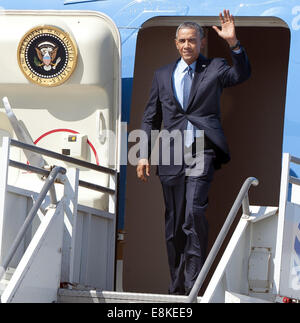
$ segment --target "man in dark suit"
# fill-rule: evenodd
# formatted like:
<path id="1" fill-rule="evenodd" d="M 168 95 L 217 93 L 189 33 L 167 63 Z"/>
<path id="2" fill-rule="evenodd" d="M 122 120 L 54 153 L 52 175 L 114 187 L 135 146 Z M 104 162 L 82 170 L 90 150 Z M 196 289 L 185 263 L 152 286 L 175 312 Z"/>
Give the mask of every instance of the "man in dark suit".
<path id="1" fill-rule="evenodd" d="M 145 182 L 150 174 L 149 161 L 152 145 L 151 138 L 152 132 L 160 130 L 162 122 L 166 130 L 171 134 L 168 147 L 164 146 L 164 136 L 160 137 L 159 159 L 157 171 L 162 185 L 166 210 L 165 215 L 165 234 L 171 278 L 169 293 L 174 294 L 188 294 L 192 287 L 205 261 L 208 236 L 207 221 L 205 217 L 205 211 L 208 205 L 208 193 L 215 169 L 219 169 L 221 164 L 226 163 L 230 160 L 229 149 L 222 128 L 220 118 L 220 98 L 223 88 L 236 85 L 249 78 L 251 70 L 245 50 L 237 39 L 235 31 L 234 19 L 228 10 L 224 10 L 224 16 L 220 12 L 221 29 L 213 27 L 220 37 L 226 40 L 231 50 L 233 66 L 228 65 L 226 61 L 220 58 L 208 59 L 199 53 L 204 45 L 205 40 L 202 28 L 196 23 L 186 22 L 177 27 L 175 43 L 181 58 L 175 62 L 159 69 L 155 72 L 149 99 L 144 114 L 141 127 L 147 135 L 148 142 L 142 146 L 140 158 L 137 168 L 137 176 Z M 165 153 L 169 154 L 166 164 L 163 157 Z M 182 139 L 178 141 L 178 133 Z"/>

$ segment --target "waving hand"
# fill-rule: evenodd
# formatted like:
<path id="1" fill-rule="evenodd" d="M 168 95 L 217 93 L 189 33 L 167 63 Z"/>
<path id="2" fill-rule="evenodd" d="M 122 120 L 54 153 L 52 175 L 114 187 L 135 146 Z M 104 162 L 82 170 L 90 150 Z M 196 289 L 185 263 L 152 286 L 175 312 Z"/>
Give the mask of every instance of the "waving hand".
<path id="1" fill-rule="evenodd" d="M 234 46 L 237 42 L 237 40 L 235 30 L 235 25 L 233 16 L 230 14 L 229 10 L 225 10 L 223 11 L 224 15 L 224 17 L 221 12 L 219 15 L 221 25 L 221 29 L 220 29 L 216 26 L 211 27 L 216 31 L 219 36 L 228 42 L 229 46 Z"/>

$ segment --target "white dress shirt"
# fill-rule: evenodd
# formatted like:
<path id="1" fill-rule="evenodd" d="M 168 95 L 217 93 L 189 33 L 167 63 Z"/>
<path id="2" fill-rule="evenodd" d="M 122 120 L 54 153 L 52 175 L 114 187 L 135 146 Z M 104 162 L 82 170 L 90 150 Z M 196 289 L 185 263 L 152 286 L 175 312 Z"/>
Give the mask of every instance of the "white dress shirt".
<path id="1" fill-rule="evenodd" d="M 183 95 L 184 77 L 187 72 L 187 67 L 189 66 L 191 67 L 192 71 L 192 77 L 194 77 L 194 73 L 196 66 L 197 61 L 194 62 L 190 65 L 189 65 L 181 58 L 179 62 L 178 62 L 173 74 L 173 86 L 175 95 L 182 108 L 183 108 Z M 188 121 L 187 127 L 187 131 L 193 131 L 193 137 L 196 137 L 197 133 L 196 132 L 196 128 L 192 125 L 190 121 Z"/>

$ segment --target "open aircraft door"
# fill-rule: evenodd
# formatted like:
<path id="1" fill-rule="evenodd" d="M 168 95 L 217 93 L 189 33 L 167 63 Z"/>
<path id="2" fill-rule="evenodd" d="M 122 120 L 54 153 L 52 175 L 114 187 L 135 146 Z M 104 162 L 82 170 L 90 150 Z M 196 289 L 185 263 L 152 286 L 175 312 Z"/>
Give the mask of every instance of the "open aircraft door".
<path id="1" fill-rule="evenodd" d="M 121 119 L 120 106 L 120 37 L 117 27 L 110 18 L 98 12 L 88 11 L 5 11 L 0 20 L 0 98 L 7 97 L 18 122 L 36 146 L 70 157 L 112 170 L 113 172 L 101 173 L 92 169 L 76 166 L 80 171 L 79 179 L 88 183 L 116 189 L 116 181 L 119 170 L 120 132 Z M 117 195 L 112 196 L 106 192 L 100 192 L 79 186 L 76 228 L 70 228 L 65 215 L 65 235 L 73 235 L 73 257 L 66 271 L 72 267 L 72 281 L 67 273 L 62 272 L 61 281 L 99 288 L 113 289 L 114 284 Z M 20 192 L 39 191 L 43 183 L 36 174 L 13 168 L 9 170 L 8 183 L 9 192 L 5 200 L 6 208 L 1 214 L 0 237 L 1 257 L 3 257 L 11 240 L 26 216 L 30 202 L 30 196 L 23 196 L 20 203 Z M 6 136 L 19 140 L 1 99 L 0 110 L 0 139 Z M 23 163 L 29 163 L 23 151 L 15 147 L 10 148 L 10 158 Z M 47 165 L 59 165 L 66 168 L 73 167 L 66 161 L 58 161 L 50 157 L 44 156 Z M 18 262 L 22 252 L 13 259 L 11 266 Z M 18 219 L 13 219 L 14 214 L 18 214 Z M 63 251 L 63 263 L 66 256 Z M 11 187 L 18 187 L 19 192 Z"/>

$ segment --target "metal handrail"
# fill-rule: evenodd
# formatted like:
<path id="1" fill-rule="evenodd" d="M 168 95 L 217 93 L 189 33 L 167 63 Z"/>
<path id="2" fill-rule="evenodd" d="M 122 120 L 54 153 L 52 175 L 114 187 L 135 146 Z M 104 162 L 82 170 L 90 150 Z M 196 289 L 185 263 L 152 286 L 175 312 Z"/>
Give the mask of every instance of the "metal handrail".
<path id="1" fill-rule="evenodd" d="M 298 164 L 300 164 L 300 158 L 293 156 L 290 157 L 291 159 L 290 158 L 291 162 Z"/>
<path id="2" fill-rule="evenodd" d="M 232 224 L 235 218 L 238 211 L 242 205 L 243 209 L 243 213 L 248 215 L 250 214 L 249 207 L 248 191 L 249 191 L 251 185 L 258 186 L 259 182 L 256 178 L 252 177 L 248 177 L 245 181 L 233 205 L 219 234 L 199 274 L 190 293 L 187 298 L 186 302 L 189 303 L 195 302 L 200 289 L 213 263 Z"/>
<path id="3" fill-rule="evenodd" d="M 300 186 L 300 178 L 295 177 L 290 175 L 289 178 L 289 183 L 293 184 L 298 185 Z M 300 158 L 290 155 L 290 162 L 300 165 Z"/>
<path id="4" fill-rule="evenodd" d="M 44 176 L 48 176 L 50 172 L 50 171 L 43 168 L 38 167 L 26 164 L 12 160 L 9 160 L 9 166 L 20 169 L 33 172 Z M 115 190 L 99 185 L 90 183 L 82 180 L 78 180 L 78 185 L 86 188 L 101 192 L 106 193 L 113 195 L 115 194 Z"/>
<path id="5" fill-rule="evenodd" d="M 16 237 L 12 244 L 8 253 L 0 266 L 0 281 L 4 274 L 7 269 L 9 264 L 21 242 L 24 236 L 26 231 L 34 218 L 44 199 L 54 183 L 55 180 L 59 173 L 64 174 L 66 173 L 66 169 L 62 167 L 56 166 L 51 171 L 44 184 L 42 189 L 37 198 L 35 202 L 27 216 Z"/>
<path id="6" fill-rule="evenodd" d="M 91 169 L 118 177 L 117 169 L 116 170 L 102 166 L 97 165 L 81 160 L 64 155 L 39 147 L 19 141 L 10 138 L 10 144 L 16 147 L 31 151 L 50 157 L 80 166 Z M 34 172 L 45 176 L 49 176 L 49 171 L 38 167 L 26 164 L 21 163 L 13 160 L 9 160 L 9 164 L 10 166 L 25 170 Z M 78 185 L 83 187 L 104 193 L 107 193 L 111 195 L 116 195 L 116 190 L 106 187 L 80 180 L 79 179 Z"/>
<path id="7" fill-rule="evenodd" d="M 300 179 L 293 176 L 289 176 L 289 183 L 293 184 L 298 185 L 300 186 Z"/>
<path id="8" fill-rule="evenodd" d="M 33 151 L 49 157 L 53 157 L 53 158 L 71 163 L 77 165 L 92 169 L 101 172 L 112 175 L 114 175 L 118 172 L 116 170 L 102 166 L 101 166 L 94 164 L 81 160 L 64 155 L 55 152 L 39 147 L 25 143 L 12 139 L 10 141 L 12 146 L 18 147 L 24 149 L 31 151 Z"/>

